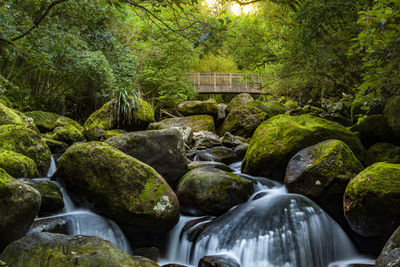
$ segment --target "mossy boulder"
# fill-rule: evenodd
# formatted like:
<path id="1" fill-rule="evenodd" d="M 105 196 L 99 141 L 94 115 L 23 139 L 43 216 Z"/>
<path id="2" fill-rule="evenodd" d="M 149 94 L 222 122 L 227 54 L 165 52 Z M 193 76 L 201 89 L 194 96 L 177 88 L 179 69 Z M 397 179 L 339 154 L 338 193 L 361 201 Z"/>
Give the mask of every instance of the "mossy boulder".
<path id="1" fill-rule="evenodd" d="M 85 140 L 84 134 L 75 127 L 76 126 L 70 125 L 66 125 L 68 126 L 59 126 L 55 128 L 53 132 L 52 139 L 58 141 L 66 143 L 70 145 L 75 142 L 80 142 Z"/>
<path id="2" fill-rule="evenodd" d="M 238 146 L 242 144 L 242 141 L 238 138 L 229 132 L 225 132 L 222 138 L 221 139 L 222 144 L 227 147 L 233 148 Z"/>
<path id="3" fill-rule="evenodd" d="M 83 235 L 71 236 L 44 232 L 42 233 L 33 233 L 14 242 L 7 247 L 0 256 L 0 260 L 6 262 L 8 266 L 22 267 L 31 266 L 51 266 L 64 267 L 77 266 L 85 267 L 89 266 L 93 267 L 97 266 L 112 267 L 154 267 L 159 265 L 152 261 L 143 261 L 148 263 L 143 264 L 140 256 L 137 260 L 110 242 L 94 236 L 81 236 Z"/>
<path id="4" fill-rule="evenodd" d="M 195 100 L 197 101 L 186 101 L 179 103 L 177 107 L 179 112 L 184 116 L 199 115 L 210 115 L 214 117 L 217 117 L 218 113 L 218 103 L 213 99 L 209 99 L 205 101 Z"/>
<path id="5" fill-rule="evenodd" d="M 385 267 L 392 266 L 390 267 L 400 266 L 400 227 L 394 231 L 394 232 L 385 245 L 376 261 L 375 267 Z"/>
<path id="6" fill-rule="evenodd" d="M 199 261 L 198 266 L 199 267 L 240 267 L 239 263 L 236 259 L 231 256 L 227 254 L 220 254 L 218 255 L 210 255 L 202 257 Z"/>
<path id="7" fill-rule="evenodd" d="M 245 105 L 249 107 L 254 107 L 259 109 L 264 112 L 269 116 L 267 117 L 272 117 L 277 115 L 285 113 L 287 111 L 286 107 L 282 104 L 276 101 L 269 101 L 267 102 L 257 100 L 251 101 L 250 101 Z"/>
<path id="8" fill-rule="evenodd" d="M 150 104 L 146 101 L 142 99 L 138 98 L 135 101 L 136 106 L 133 114 L 134 114 L 132 119 L 128 121 L 121 120 L 117 115 L 116 110 L 116 100 L 112 100 L 106 103 L 98 110 L 93 113 L 86 121 L 84 125 L 84 134 L 88 140 L 99 140 L 105 131 L 106 131 L 118 128 L 124 130 L 130 131 L 143 130 L 147 128 L 149 124 L 155 121 L 154 116 L 154 112 Z"/>
<path id="9" fill-rule="evenodd" d="M 13 124 L 25 126 L 25 123 L 21 117 L 12 109 L 1 103 L 0 104 L 0 125 L 7 124 Z"/>
<path id="10" fill-rule="evenodd" d="M 250 94 L 246 93 L 242 93 L 234 97 L 228 104 L 225 109 L 226 113 L 229 113 L 233 110 L 241 106 L 246 106 L 247 103 L 254 100 L 252 96 Z"/>
<path id="11" fill-rule="evenodd" d="M 33 118 L 30 117 L 19 111 L 15 110 L 14 110 L 21 118 L 24 122 L 26 127 L 38 133 L 40 133 L 40 132 L 35 123 Z"/>
<path id="12" fill-rule="evenodd" d="M 104 132 L 100 139 L 101 141 L 105 141 L 110 138 L 116 136 L 126 133 L 126 131 L 124 130 L 116 129 L 112 129 L 114 130 L 109 130 Z"/>
<path id="13" fill-rule="evenodd" d="M 328 140 L 302 150 L 295 154 L 288 163 L 285 176 L 285 184 L 289 192 L 303 195 L 312 199 L 333 217 L 342 216 L 343 195 L 347 185 L 351 179 L 364 169 L 362 165 L 350 149 L 344 142 L 337 140 Z"/>
<path id="14" fill-rule="evenodd" d="M 193 116 L 170 118 L 154 123 L 149 124 L 149 130 L 155 130 L 172 128 L 177 127 L 190 127 L 193 132 L 206 131 L 215 132 L 215 128 L 214 121 L 213 117 L 209 115 L 193 115 Z"/>
<path id="15" fill-rule="evenodd" d="M 65 152 L 68 147 L 68 144 L 63 142 L 54 140 L 50 138 L 51 139 L 43 137 L 42 140 L 46 143 L 50 150 L 52 154 L 61 154 Z"/>
<path id="16" fill-rule="evenodd" d="M 0 149 L 0 168 L 4 169 L 7 173 L 14 177 L 19 178 L 31 178 L 38 177 L 39 175 L 35 162 L 30 158 L 24 155 L 8 150 Z"/>
<path id="17" fill-rule="evenodd" d="M 296 109 L 300 107 L 299 106 L 297 102 L 293 100 L 290 99 L 288 100 L 284 103 L 285 108 L 288 110 Z"/>
<path id="18" fill-rule="evenodd" d="M 395 96 L 391 98 L 390 98 L 387 103 L 384 110 L 384 115 L 388 122 L 388 124 L 395 133 L 399 136 L 400 136 L 400 96 Z"/>
<path id="19" fill-rule="evenodd" d="M 56 122 L 60 116 L 59 114 L 49 112 L 39 111 L 33 111 L 29 112 L 25 112 L 25 114 L 29 117 L 33 118 L 34 121 L 41 133 L 52 132 L 57 126 Z"/>
<path id="20" fill-rule="evenodd" d="M 58 186 L 51 181 L 39 180 L 32 180 L 28 181 L 25 181 L 26 184 L 36 189 L 40 193 L 42 201 L 40 206 L 39 215 L 42 216 L 52 214 L 61 211 L 64 207 L 63 196 Z"/>
<path id="21" fill-rule="evenodd" d="M 367 162 L 369 165 L 374 163 L 377 162 L 383 162 L 400 164 L 400 147 L 394 145 L 390 143 L 377 143 L 369 148 L 367 151 Z"/>
<path id="22" fill-rule="evenodd" d="M 232 172 L 233 170 L 227 165 L 221 162 L 211 161 L 192 161 L 188 166 L 189 170 L 192 170 L 197 168 L 206 167 L 211 167 L 225 171 L 227 171 Z"/>
<path id="23" fill-rule="evenodd" d="M 44 142 L 39 134 L 23 126 L 17 125 L 8 124 L 6 125 L 0 125 L 0 149 L 10 150 L 26 156 L 32 159 L 36 164 L 40 175 L 45 175 L 50 165 L 50 161 L 51 155 L 50 151 L 46 143 Z"/>
<path id="24" fill-rule="evenodd" d="M 234 206 L 247 201 L 253 190 L 253 182 L 232 173 L 211 167 L 203 167 L 201 168 L 196 168 L 190 171 L 181 178 L 177 190 L 177 194 L 184 211 L 189 214 L 193 210 L 202 212 L 206 214 L 215 215 L 220 215 Z"/>
<path id="25" fill-rule="evenodd" d="M 367 147 L 379 142 L 390 142 L 395 140 L 392 129 L 390 128 L 386 118 L 381 114 L 377 115 L 372 115 L 363 117 L 358 119 L 357 123 L 350 127 L 349 129 L 354 132 L 359 132 L 361 142 Z"/>
<path id="26" fill-rule="evenodd" d="M 38 191 L 31 187 L 19 181 L 12 177 L 0 167 L 0 252 L 11 242 L 25 235 L 33 221 L 38 213 L 41 201 L 41 197 Z"/>
<path id="27" fill-rule="evenodd" d="M 346 219 L 353 230 L 360 235 L 368 237 L 371 236 L 386 240 L 400 224 L 400 164 L 393 164 L 382 162 L 378 162 L 368 167 L 351 180 L 346 189 L 344 196 L 344 210 Z"/>
<path id="28" fill-rule="evenodd" d="M 353 122 L 355 122 L 361 117 L 362 117 L 366 115 L 368 116 L 382 114 L 385 106 L 384 102 L 381 98 L 377 97 L 373 97 L 369 95 L 365 95 L 357 98 L 354 100 L 351 106 L 351 118 Z"/>
<path id="29" fill-rule="evenodd" d="M 266 113 L 255 107 L 241 106 L 234 109 L 229 113 L 227 117 L 219 128 L 217 133 L 222 137 L 226 132 L 230 132 L 231 134 L 241 136 L 246 138 L 251 137 L 256 128 L 268 117 Z"/>
<path id="30" fill-rule="evenodd" d="M 75 143 L 61 156 L 55 176 L 61 179 L 65 182 L 66 187 L 75 199 L 90 202 L 94 210 L 116 221 L 122 227 L 129 230 L 157 232 L 167 231 L 173 227 L 179 219 L 179 204 L 175 194 L 161 175 L 156 172 L 153 168 L 144 163 L 105 143 L 93 141 L 86 143 Z"/>
<path id="31" fill-rule="evenodd" d="M 180 132 L 176 129 L 166 129 L 162 130 L 153 130 L 133 132 L 120 135 L 111 138 L 106 141 L 106 143 L 139 160 L 154 168 L 168 183 L 173 188 L 175 188 L 179 180 L 188 170 L 185 153 L 185 146 Z"/>
<path id="32" fill-rule="evenodd" d="M 339 124 L 317 117 L 310 115 L 291 116 L 287 115 L 277 115 L 262 123 L 254 133 L 252 137 L 242 165 L 242 172 L 256 176 L 261 176 L 283 181 L 285 171 L 288 162 L 297 152 L 305 148 L 326 140 L 333 139 L 341 140 L 347 144 L 359 159 L 364 160 L 365 156 L 365 150 L 356 134 Z"/>

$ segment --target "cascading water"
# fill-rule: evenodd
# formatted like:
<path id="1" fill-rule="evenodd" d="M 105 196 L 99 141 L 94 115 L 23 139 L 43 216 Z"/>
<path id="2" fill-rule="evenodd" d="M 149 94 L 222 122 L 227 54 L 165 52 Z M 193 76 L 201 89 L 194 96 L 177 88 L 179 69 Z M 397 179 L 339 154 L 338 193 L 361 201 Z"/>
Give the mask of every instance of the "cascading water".
<path id="1" fill-rule="evenodd" d="M 201 257 L 208 255 L 227 254 L 238 260 L 242 267 L 269 267 L 292 266 L 307 267 L 346 266 L 354 261 L 348 259 L 359 257 L 355 248 L 340 226 L 317 205 L 306 197 L 300 195 L 287 193 L 285 187 L 272 182 L 266 183 L 264 178 L 247 176 L 246 177 L 258 181 L 256 188 L 257 192 L 246 202 L 231 209 L 227 212 L 214 220 L 208 220 L 190 224 L 196 218 L 183 216 L 177 226 L 171 231 L 167 254 L 162 263 L 171 262 L 196 266 Z M 230 165 L 236 174 L 240 174 L 240 163 Z M 362 258 L 357 263 L 374 264 L 373 260 Z M 193 234 L 196 230 L 200 233 Z"/>
<path id="2" fill-rule="evenodd" d="M 63 196 L 64 205 L 64 209 L 62 213 L 46 217 L 43 217 L 36 219 L 34 224 L 31 228 L 29 232 L 35 232 L 43 230 L 48 225 L 54 223 L 54 221 L 59 219 L 66 222 L 68 230 L 68 234 L 73 235 L 78 235 L 97 236 L 103 239 L 111 242 L 121 249 L 129 253 L 131 252 L 129 242 L 122 231 L 115 222 L 111 220 L 98 215 L 86 209 L 78 208 L 75 206 L 64 187 L 59 182 L 53 181 L 52 182 L 58 185 Z M 46 178 L 39 178 L 37 179 L 50 181 L 50 178 L 56 170 L 56 166 L 54 158 L 52 156 L 51 165 Z"/>

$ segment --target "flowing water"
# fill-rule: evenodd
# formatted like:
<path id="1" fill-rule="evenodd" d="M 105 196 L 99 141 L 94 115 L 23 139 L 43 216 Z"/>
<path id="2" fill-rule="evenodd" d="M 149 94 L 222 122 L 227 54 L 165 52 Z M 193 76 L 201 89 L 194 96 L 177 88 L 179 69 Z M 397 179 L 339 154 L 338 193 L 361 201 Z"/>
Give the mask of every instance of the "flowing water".
<path id="1" fill-rule="evenodd" d="M 229 165 L 235 173 L 256 181 L 255 192 L 248 202 L 238 205 L 219 217 L 201 219 L 182 215 L 180 222 L 170 233 L 167 253 L 162 263 L 178 263 L 193 266 L 197 266 L 198 261 L 205 255 L 227 254 L 238 261 L 242 267 L 268 267 L 293 266 L 306 267 L 347 266 L 353 263 L 373 264 L 374 261 L 357 255 L 357 251 L 341 227 L 317 205 L 306 197 L 295 194 L 288 194 L 284 186 L 264 178 L 240 174 L 240 163 Z"/>
<path id="2" fill-rule="evenodd" d="M 129 242 L 122 231 L 114 221 L 98 215 L 87 209 L 76 207 L 63 186 L 58 181 L 51 181 L 58 185 L 63 196 L 64 206 L 64 211 L 58 214 L 46 217 L 41 217 L 35 220 L 35 221 L 29 232 L 34 232 L 41 231 L 56 222 L 66 223 L 68 235 L 78 235 L 97 236 L 103 239 L 111 242 L 121 249 L 129 253 L 131 253 Z M 56 169 L 56 164 L 54 158 L 52 157 L 51 165 L 46 178 L 39 178 L 36 180 L 46 180 L 50 181 L 50 178 L 54 173 Z"/>

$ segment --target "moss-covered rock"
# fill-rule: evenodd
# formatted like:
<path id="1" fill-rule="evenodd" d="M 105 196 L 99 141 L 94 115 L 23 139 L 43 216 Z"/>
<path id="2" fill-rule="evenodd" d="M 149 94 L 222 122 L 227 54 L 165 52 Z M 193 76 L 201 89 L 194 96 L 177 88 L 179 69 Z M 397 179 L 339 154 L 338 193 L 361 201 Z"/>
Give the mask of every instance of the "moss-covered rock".
<path id="1" fill-rule="evenodd" d="M 222 138 L 221 139 L 222 144 L 227 147 L 233 148 L 238 146 L 242 144 L 242 141 L 238 138 L 229 132 L 225 132 Z"/>
<path id="2" fill-rule="evenodd" d="M 19 111 L 15 110 L 14 110 L 21 118 L 24 122 L 26 127 L 38 133 L 40 133 L 40 132 L 35 123 L 33 118 L 30 117 Z"/>
<path id="3" fill-rule="evenodd" d="M 106 103 L 98 110 L 93 113 L 86 121 L 84 125 L 84 134 L 88 140 L 99 140 L 105 131 L 114 129 L 118 128 L 124 130 L 130 131 L 139 130 L 143 130 L 147 128 L 149 124 L 155 121 L 154 116 L 154 112 L 150 104 L 144 100 L 139 98 L 135 100 L 136 105 L 135 107 L 134 116 L 132 120 L 126 121 L 118 121 L 119 119 L 116 112 L 115 106 L 117 101 L 113 100 Z"/>
<path id="4" fill-rule="evenodd" d="M 194 116 L 183 117 L 169 118 L 149 125 L 149 129 L 151 130 L 166 129 L 176 127 L 190 127 L 194 132 L 205 131 L 215 132 L 214 120 L 212 116 L 208 115 L 192 115 Z"/>
<path id="5" fill-rule="evenodd" d="M 126 131 L 124 130 L 116 129 L 112 129 L 114 130 L 109 130 L 104 132 L 100 139 L 101 141 L 105 141 L 110 138 L 116 136 L 126 133 Z"/>
<path id="6" fill-rule="evenodd" d="M 239 263 L 236 259 L 231 256 L 227 254 L 220 254 L 218 255 L 210 255 L 202 257 L 199 261 L 198 266 L 199 267 L 240 267 Z"/>
<path id="7" fill-rule="evenodd" d="M 13 151 L 26 156 L 34 160 L 37 166 L 40 175 L 46 174 L 50 164 L 51 153 L 48 147 L 39 134 L 23 126 L 17 125 L 8 124 L 6 125 L 0 125 L 0 148 Z"/>
<path id="8" fill-rule="evenodd" d="M 64 207 L 63 196 L 58 186 L 50 181 L 40 180 L 31 180 L 29 181 L 25 181 L 25 183 L 34 188 L 40 193 L 42 201 L 41 202 L 39 213 L 40 216 L 48 215 L 54 213 L 61 211 Z"/>
<path id="9" fill-rule="evenodd" d="M 234 109 L 229 113 L 227 117 L 219 128 L 217 133 L 221 136 L 225 134 L 225 132 L 229 132 L 235 135 L 241 136 L 246 138 L 251 137 L 256 128 L 267 118 L 267 114 L 259 109 L 255 107 L 240 106 L 240 107 Z"/>
<path id="10" fill-rule="evenodd" d="M 228 104 L 225 109 L 226 113 L 228 113 L 237 108 L 241 106 L 246 106 L 247 103 L 254 100 L 252 96 L 250 94 L 246 93 L 242 93 L 234 97 Z"/>
<path id="11" fill-rule="evenodd" d="M 96 211 L 114 220 L 125 229 L 133 229 L 137 231 L 166 231 L 173 227 L 179 219 L 179 204 L 176 196 L 167 183 L 153 168 L 138 160 L 107 144 L 95 141 L 87 143 L 77 143 L 70 147 L 61 157 L 55 176 L 62 179 L 65 183 L 66 187 L 76 200 L 80 199 L 90 202 Z"/>
<path id="12" fill-rule="evenodd" d="M 209 167 L 203 167 L 201 168 L 196 168 L 190 171 L 181 178 L 177 190 L 177 194 L 180 202 L 185 212 L 190 213 L 192 209 L 211 215 L 219 215 L 228 210 L 232 207 L 241 203 L 246 202 L 253 191 L 253 183 L 246 179 L 226 171 Z"/>
<path id="13" fill-rule="evenodd" d="M 47 266 L 68 267 L 72 266 L 89 267 L 101 266 L 108 267 L 154 267 L 159 265 L 152 261 L 148 260 L 144 260 L 140 257 L 136 259 L 118 248 L 113 244 L 98 237 L 90 236 L 69 236 L 60 234 L 46 233 L 33 233 L 18 240 L 9 245 L 0 256 L 0 259 L 5 262 L 10 266 L 20 267 L 33 266 Z"/>
<path id="14" fill-rule="evenodd" d="M 197 168 L 206 167 L 210 167 L 218 169 L 225 171 L 232 172 L 233 170 L 227 165 L 221 162 L 211 161 L 193 161 L 188 165 L 189 171 Z"/>
<path id="15" fill-rule="evenodd" d="M 15 179 L 2 169 L 0 167 L 0 251 L 4 249 L 11 242 L 25 235 L 37 214 L 39 210 L 41 199 L 39 192 L 33 188 Z"/>
<path id="16" fill-rule="evenodd" d="M 286 166 L 290 159 L 300 150 L 323 141 L 331 139 L 337 139 L 346 143 L 362 162 L 365 157 L 365 150 L 355 133 L 353 133 L 341 125 L 321 118 L 308 115 L 293 116 L 285 115 L 279 115 L 269 119 L 261 124 L 254 133 L 251 140 L 242 165 L 242 172 L 257 176 L 262 176 L 282 181 L 284 177 Z"/>
<path id="17" fill-rule="evenodd" d="M 389 142 L 396 139 L 395 138 L 391 128 L 389 126 L 386 118 L 381 114 L 377 115 L 366 116 L 361 118 L 357 122 L 357 123 L 350 127 L 349 129 L 354 132 L 359 132 L 362 143 L 367 147 L 379 142 Z"/>
<path id="18" fill-rule="evenodd" d="M 46 143 L 50 150 L 52 154 L 61 154 L 65 152 L 68 147 L 68 144 L 60 141 L 52 140 L 54 139 L 44 138 L 43 136 L 42 140 Z"/>
<path id="19" fill-rule="evenodd" d="M 400 96 L 395 96 L 391 98 L 390 98 L 387 103 L 384 110 L 384 115 L 388 122 L 388 124 L 394 132 L 398 135 L 400 135 Z"/>
<path id="20" fill-rule="evenodd" d="M 361 117 L 365 116 L 365 115 L 369 116 L 373 115 L 382 114 L 382 113 L 384 109 L 384 103 L 382 99 L 380 98 L 374 97 L 370 95 L 366 95 L 357 98 L 354 100 L 351 106 L 351 118 L 353 122 L 355 122 Z"/>
<path id="21" fill-rule="evenodd" d="M 55 128 L 53 132 L 52 139 L 58 141 L 66 143 L 70 145 L 75 142 L 78 142 L 85 141 L 85 138 L 82 132 L 80 131 L 75 127 L 71 125 L 66 125 L 68 126 L 59 126 Z"/>
<path id="22" fill-rule="evenodd" d="M 180 133 L 177 129 L 165 129 L 163 130 L 153 130 L 133 132 L 119 135 L 107 140 L 106 143 L 143 162 L 154 168 L 168 183 L 173 188 L 175 188 L 180 178 L 187 172 L 188 168 L 185 156 L 185 149 L 184 142 Z"/>
<path id="23" fill-rule="evenodd" d="M 199 115 L 210 115 L 214 117 L 217 117 L 218 113 L 218 106 L 217 102 L 213 99 L 209 99 L 205 101 L 198 101 L 200 100 L 192 101 L 186 101 L 179 103 L 177 107 L 179 112 L 184 116 Z"/>
<path id="24" fill-rule="evenodd" d="M 221 146 L 222 144 L 220 140 L 218 135 L 212 132 L 202 131 L 198 132 L 193 133 L 193 141 L 195 142 L 192 149 L 202 149 L 211 148 L 217 146 Z"/>
<path id="25" fill-rule="evenodd" d="M 400 164 L 400 147 L 394 145 L 390 143 L 377 143 L 369 148 L 367 151 L 367 162 L 369 165 L 374 163 L 377 162 L 383 162 Z"/>
<path id="26" fill-rule="evenodd" d="M 25 126 L 25 122 L 22 119 L 13 109 L 9 108 L 5 105 L 1 103 L 0 104 L 0 125 L 7 124 L 13 124 Z"/>
<path id="27" fill-rule="evenodd" d="M 40 131 L 41 133 L 52 132 L 54 128 L 56 128 L 57 124 L 56 123 L 60 115 L 55 113 L 40 111 L 33 111 L 29 112 L 25 112 L 25 114 L 29 117 L 33 118 L 34 122 Z"/>
<path id="28" fill-rule="evenodd" d="M 303 195 L 312 199 L 333 217 L 342 216 L 343 212 L 342 208 L 343 200 L 343 195 L 347 185 L 350 180 L 363 170 L 363 166 L 356 157 L 351 150 L 344 142 L 337 140 L 328 140 L 302 150 L 295 154 L 288 163 L 285 176 L 285 184 L 289 192 Z"/>
<path id="29" fill-rule="evenodd" d="M 376 261 L 375 267 L 391 267 L 400 266 L 400 226 L 392 235 L 386 243 L 379 256 Z"/>
<path id="30" fill-rule="evenodd" d="M 249 101 L 246 105 L 246 106 L 251 107 L 255 107 L 266 113 L 269 116 L 267 117 L 272 117 L 277 115 L 285 113 L 287 111 L 286 107 L 282 104 L 276 101 L 269 101 L 267 102 L 256 100 L 252 101 Z"/>
<path id="31" fill-rule="evenodd" d="M 299 108 L 299 107 L 298 103 L 293 100 L 290 99 L 288 100 L 284 103 L 285 108 L 288 110 L 296 109 Z"/>
<path id="32" fill-rule="evenodd" d="M 345 216 L 349 224 L 354 231 L 363 236 L 376 236 L 386 240 L 400 224 L 400 164 L 393 164 L 380 162 L 372 165 L 367 168 L 350 181 L 346 189 L 344 196 L 344 208 Z"/>
<path id="33" fill-rule="evenodd" d="M 28 157 L 13 151 L 8 150 L 0 149 L 0 168 L 4 169 L 7 173 L 14 177 L 19 178 L 31 178 L 38 177 L 39 175 L 36 164 L 33 160 Z"/>

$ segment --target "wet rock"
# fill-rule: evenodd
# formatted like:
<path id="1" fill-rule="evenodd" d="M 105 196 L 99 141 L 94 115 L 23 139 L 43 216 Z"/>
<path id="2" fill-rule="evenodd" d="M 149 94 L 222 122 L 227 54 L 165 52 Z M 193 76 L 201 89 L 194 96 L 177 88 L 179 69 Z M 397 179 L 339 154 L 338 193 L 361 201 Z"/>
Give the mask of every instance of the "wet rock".
<path id="1" fill-rule="evenodd" d="M 394 232 L 385 245 L 376 262 L 376 267 L 396 266 L 400 266 L 400 227 L 394 231 Z"/>
<path id="2" fill-rule="evenodd" d="M 213 99 L 209 99 L 205 101 L 196 100 L 194 101 L 186 101 L 179 103 L 177 107 L 179 112 L 184 116 L 199 115 L 210 115 L 214 117 L 217 117 L 218 111 L 218 106 L 217 102 Z"/>
<path id="3" fill-rule="evenodd" d="M 78 200 L 90 202 L 94 210 L 116 221 L 121 227 L 138 231 L 160 232 L 167 231 L 173 227 L 179 219 L 179 204 L 175 194 L 164 179 L 153 168 L 142 162 L 105 143 L 92 141 L 87 143 L 77 143 L 70 147 L 61 157 L 55 176 L 61 179 L 65 182 L 67 190 Z"/>
<path id="4" fill-rule="evenodd" d="M 232 148 L 234 148 L 242 144 L 242 142 L 232 134 L 226 131 L 221 139 L 222 144 L 227 147 Z"/>
<path id="5" fill-rule="evenodd" d="M 39 175 L 35 162 L 30 158 L 21 154 L 8 150 L 0 149 L 0 168 L 4 169 L 7 173 L 14 177 L 19 178 L 31 178 L 38 177 Z"/>
<path id="6" fill-rule="evenodd" d="M 238 156 L 233 150 L 233 149 L 221 146 L 217 146 L 219 147 L 215 147 L 205 150 L 199 151 L 198 154 L 199 160 L 204 161 L 212 161 L 221 162 L 226 164 L 230 164 L 239 161 L 239 157 Z"/>
<path id="7" fill-rule="evenodd" d="M 153 130 L 134 132 L 124 134 L 113 137 L 107 140 L 106 143 L 139 160 L 153 167 L 168 183 L 171 187 L 175 188 L 179 180 L 188 170 L 185 154 L 185 148 L 182 136 L 177 129 L 166 129 L 162 130 Z"/>
<path id="8" fill-rule="evenodd" d="M 154 123 L 149 124 L 149 130 L 166 129 L 176 127 L 190 127 L 194 132 L 205 131 L 215 132 L 214 120 L 212 116 L 208 115 L 192 115 L 194 116 L 182 117 L 170 118 Z"/>
<path id="9" fill-rule="evenodd" d="M 349 182 L 344 195 L 344 210 L 346 219 L 353 230 L 360 235 L 368 237 L 374 236 L 377 237 L 378 242 L 383 240 L 386 241 L 393 232 L 400 224 L 400 211 L 398 208 L 400 204 L 400 164 L 393 164 L 382 162 L 378 162 L 368 167 Z"/>
<path id="10" fill-rule="evenodd" d="M 49 218 L 43 219 L 35 220 L 32 224 L 29 231 L 30 233 L 37 232 L 46 232 L 63 234 L 67 235 L 69 234 L 68 223 L 68 219 L 67 215 L 62 217 Z"/>
<path id="11" fill-rule="evenodd" d="M 133 250 L 133 255 L 137 256 L 141 256 L 147 258 L 156 262 L 161 258 L 161 254 L 159 249 L 155 247 L 141 247 L 143 248 L 138 248 Z"/>
<path id="12" fill-rule="evenodd" d="M 191 162 L 188 166 L 190 171 L 191 170 L 203 167 L 211 167 L 219 169 L 224 171 L 228 171 L 232 172 L 232 169 L 224 163 L 212 161 L 193 161 L 195 162 Z"/>
<path id="13" fill-rule="evenodd" d="M 179 131 L 181 133 L 182 137 L 183 140 L 185 144 L 190 148 L 193 142 L 193 132 L 192 128 L 184 126 L 182 127 L 174 127 L 170 129 L 175 129 Z"/>
<path id="14" fill-rule="evenodd" d="M 32 180 L 30 181 L 25 181 L 25 183 L 34 188 L 40 193 L 42 199 L 39 212 L 39 216 L 43 216 L 55 213 L 61 211 L 64 207 L 63 197 L 61 192 L 57 185 L 49 181 L 39 180 Z"/>
<path id="15" fill-rule="evenodd" d="M 206 131 L 202 131 L 198 132 L 194 132 L 193 135 L 194 144 L 193 149 L 205 149 L 214 147 L 222 145 L 219 139 L 219 136 L 212 132 Z"/>
<path id="16" fill-rule="evenodd" d="M 198 267 L 240 267 L 240 265 L 238 261 L 232 257 L 228 255 L 224 254 L 220 255 L 205 256 L 201 258 L 198 264 Z"/>
<path id="17" fill-rule="evenodd" d="M 226 104 L 221 103 L 219 104 L 218 105 L 218 113 L 216 121 L 217 124 L 219 125 L 223 122 L 226 117 L 226 112 L 225 110 L 227 106 Z"/>
<path id="18" fill-rule="evenodd" d="M 45 143 L 46 143 L 50 150 L 52 154 L 61 154 L 65 152 L 68 147 L 68 144 L 63 142 L 62 142 L 47 138 L 42 138 Z"/>
<path id="19" fill-rule="evenodd" d="M 46 233 L 34 233 L 24 237 L 14 242 L 7 247 L 0 256 L 0 259 L 5 262 L 10 266 L 22 267 L 27 266 L 57 266 L 61 267 L 80 266 L 106 266 L 111 267 L 120 266 L 159 266 L 154 262 L 147 260 L 146 264 L 142 265 L 142 259 L 133 257 L 118 248 L 112 243 L 93 236 L 68 236 L 60 234 Z"/>
<path id="20" fill-rule="evenodd" d="M 234 149 L 234 153 L 238 156 L 238 158 L 242 159 L 245 155 L 248 149 L 249 145 L 248 143 L 242 143 L 242 144 L 238 146 Z"/>
<path id="21" fill-rule="evenodd" d="M 271 178 L 279 181 L 283 181 L 285 171 L 288 162 L 297 152 L 305 148 L 326 140 L 333 139 L 337 139 L 346 143 L 362 162 L 365 158 L 365 150 L 358 138 L 356 134 L 350 131 L 346 128 L 336 123 L 317 117 L 310 115 L 291 116 L 287 115 L 278 115 L 262 123 L 257 129 L 253 135 L 242 165 L 242 171 L 247 174 Z"/>
<path id="22" fill-rule="evenodd" d="M 377 162 L 383 162 L 400 164 L 400 147 L 389 143 L 377 143 L 369 148 L 367 151 L 367 162 L 369 165 L 374 163 Z"/>
<path id="23" fill-rule="evenodd" d="M 0 215 L 0 251 L 4 249 L 11 242 L 25 235 L 37 214 L 39 210 L 41 199 L 39 192 L 33 188 L 17 180 L 12 177 L 2 169 L 0 169 Z"/>
<path id="24" fill-rule="evenodd" d="M 197 168 L 184 175 L 180 181 L 177 190 L 177 194 L 181 204 L 184 209 L 196 209 L 211 215 L 219 215 L 226 211 L 237 204 L 245 202 L 253 192 L 253 182 L 232 173 L 209 167 L 205 167 L 201 168 Z"/>

